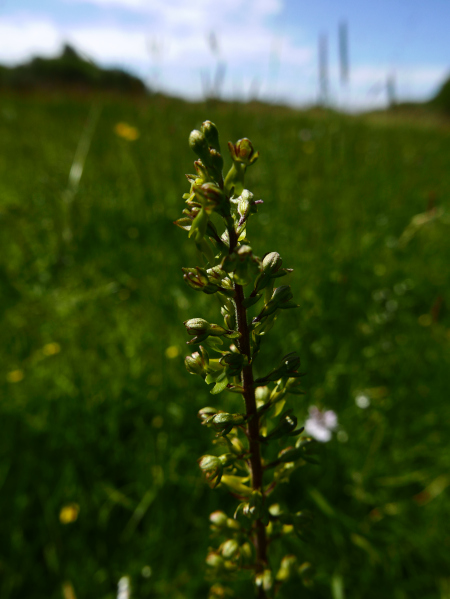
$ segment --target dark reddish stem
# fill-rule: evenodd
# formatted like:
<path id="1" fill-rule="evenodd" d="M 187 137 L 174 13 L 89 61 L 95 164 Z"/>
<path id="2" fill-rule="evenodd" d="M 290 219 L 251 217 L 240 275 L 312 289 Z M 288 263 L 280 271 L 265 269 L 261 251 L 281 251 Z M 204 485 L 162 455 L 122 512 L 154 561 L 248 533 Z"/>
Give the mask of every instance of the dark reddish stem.
<path id="1" fill-rule="evenodd" d="M 242 286 L 235 284 L 235 299 L 237 330 L 241 335 L 238 341 L 240 352 L 248 357 L 249 363 L 243 368 L 241 379 L 244 390 L 243 396 L 246 408 L 246 413 L 249 418 L 246 431 L 249 442 L 249 448 L 250 456 L 248 461 L 250 468 L 252 488 L 263 492 L 263 469 L 261 458 L 259 435 L 259 418 L 256 405 L 250 339 L 250 331 L 248 326 L 246 309 L 243 304 L 245 298 Z M 259 519 L 254 522 L 254 543 L 256 551 L 256 572 L 263 572 L 267 563 L 267 542 L 265 526 Z M 230 245 L 230 254 L 237 244 L 237 237 L 233 227 L 229 227 Z M 266 592 L 260 586 L 258 594 L 259 599 L 266 599 Z"/>

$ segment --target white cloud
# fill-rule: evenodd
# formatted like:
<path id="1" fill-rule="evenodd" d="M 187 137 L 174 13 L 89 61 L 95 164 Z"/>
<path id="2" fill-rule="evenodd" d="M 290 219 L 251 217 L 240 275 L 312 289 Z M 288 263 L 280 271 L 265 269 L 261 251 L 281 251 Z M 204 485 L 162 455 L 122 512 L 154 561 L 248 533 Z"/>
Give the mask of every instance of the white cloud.
<path id="1" fill-rule="evenodd" d="M 249 12 L 254 15 L 267 16 L 278 14 L 282 11 L 283 5 L 283 0 L 223 0 L 219 2 L 218 0 L 192 0 L 188 2 L 185 0 L 64 0 L 69 4 L 90 4 L 106 8 L 111 8 L 118 7 L 130 10 L 134 10 L 145 13 L 164 13 L 174 18 L 178 18 L 182 15 L 191 18 L 198 18 L 200 14 L 210 18 L 217 14 L 232 13 L 239 16 L 240 19 L 245 17 Z"/>
<path id="2" fill-rule="evenodd" d="M 149 59 L 148 41 L 146 35 L 142 32 L 133 32 L 107 27 L 89 27 L 85 28 L 75 28 L 67 30 L 67 38 L 69 42 L 93 59 L 105 63 L 121 63 L 124 65 L 132 63 L 134 61 L 144 61 Z"/>
<path id="3" fill-rule="evenodd" d="M 45 56 L 51 56 L 56 54 L 60 47 L 62 42 L 62 38 L 57 28 L 50 22 L 43 20 L 12 20 L 2 19 L 0 22 L 0 61 L 7 64 L 14 64 L 25 60 L 38 53 Z"/>

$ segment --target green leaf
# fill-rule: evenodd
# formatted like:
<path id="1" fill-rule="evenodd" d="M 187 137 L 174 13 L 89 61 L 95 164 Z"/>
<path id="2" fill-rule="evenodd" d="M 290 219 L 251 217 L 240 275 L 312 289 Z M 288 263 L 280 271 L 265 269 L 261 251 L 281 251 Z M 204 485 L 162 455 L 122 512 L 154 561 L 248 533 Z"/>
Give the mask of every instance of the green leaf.
<path id="1" fill-rule="evenodd" d="M 226 378 L 220 382 L 217 382 L 213 388 L 210 392 L 210 393 L 215 395 L 220 393 L 226 388 L 228 383 L 228 379 Z"/>
<path id="2" fill-rule="evenodd" d="M 275 417 L 279 415 L 282 412 L 286 402 L 286 400 L 282 400 L 277 403 L 275 408 L 274 415 Z"/>
<path id="3" fill-rule="evenodd" d="M 233 332 L 224 335 L 226 338 L 231 339 L 239 338 L 240 337 L 240 333 L 236 331 L 231 331 Z"/>
<path id="4" fill-rule="evenodd" d="M 283 309 L 296 308 L 300 306 L 293 301 L 287 301 L 289 302 L 284 302 L 280 304 L 279 304 L 278 308 Z"/>
<path id="5" fill-rule="evenodd" d="M 242 303 L 242 304 L 245 308 L 249 308 L 250 307 L 258 302 L 262 295 L 263 294 L 258 294 L 258 295 L 251 297 L 246 298 Z"/>
<path id="6" fill-rule="evenodd" d="M 201 242 L 205 234 L 209 218 L 204 208 L 201 208 L 193 220 L 189 234 L 189 238 L 194 237 L 194 240 L 197 244 Z"/>

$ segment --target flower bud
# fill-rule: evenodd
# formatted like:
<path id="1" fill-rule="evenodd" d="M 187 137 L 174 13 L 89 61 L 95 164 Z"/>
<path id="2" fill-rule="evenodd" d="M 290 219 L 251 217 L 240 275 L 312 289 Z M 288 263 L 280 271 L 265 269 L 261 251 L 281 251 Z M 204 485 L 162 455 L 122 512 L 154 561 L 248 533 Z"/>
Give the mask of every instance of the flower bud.
<path id="1" fill-rule="evenodd" d="M 225 217 L 230 215 L 230 207 L 228 199 L 218 185 L 210 181 L 199 186 L 194 186 L 193 190 L 197 201 L 209 214 L 213 211 L 215 211 L 219 214 Z"/>
<path id="2" fill-rule="evenodd" d="M 232 451 L 234 452 L 238 455 L 242 455 L 245 451 L 245 447 L 241 440 L 236 436 L 237 437 L 234 437 L 230 440 L 232 445 Z"/>
<path id="3" fill-rule="evenodd" d="M 259 322 L 261 319 L 271 315 L 278 309 L 284 309 L 297 307 L 297 305 L 291 301 L 293 297 L 290 286 L 280 286 L 274 290 L 271 299 L 265 305 L 260 313 L 257 317 L 253 319 L 253 323 Z"/>
<path id="4" fill-rule="evenodd" d="M 238 476 L 224 474 L 222 480 L 223 484 L 232 492 L 245 497 L 251 495 L 252 489 L 245 484 L 246 478 Z"/>
<path id="5" fill-rule="evenodd" d="M 210 326 L 209 335 L 214 336 L 225 336 L 228 338 L 236 338 L 240 336 L 236 331 L 230 330 L 220 326 L 220 325 L 215 324 L 211 324 Z"/>
<path id="6" fill-rule="evenodd" d="M 219 152 L 220 152 L 219 135 L 217 127 L 215 124 L 208 120 L 202 123 L 201 129 L 208 144 L 212 148 Z"/>
<path id="7" fill-rule="evenodd" d="M 247 285 L 259 272 L 259 259 L 253 255 L 252 248 L 248 245 L 242 245 L 235 249 L 232 253 L 227 255 L 223 260 L 222 265 L 223 269 L 227 272 L 232 272 L 233 276 L 234 282 L 240 285 Z"/>
<path id="8" fill-rule="evenodd" d="M 233 163 L 228 173 L 225 178 L 224 185 L 224 189 L 228 195 L 240 196 L 244 190 L 244 181 L 246 168 L 257 160 L 259 153 L 254 151 L 252 144 L 247 138 L 245 138 L 238 141 L 235 145 L 230 142 L 229 141 L 228 146 Z"/>
<path id="9" fill-rule="evenodd" d="M 255 152 L 251 141 L 247 138 L 240 139 L 234 146 L 230 141 L 228 144 L 229 150 L 232 158 L 234 162 L 244 163 L 247 167 L 252 164 L 257 160 L 259 156 L 259 152 Z"/>
<path id="10" fill-rule="evenodd" d="M 273 585 L 273 575 L 271 570 L 266 569 L 261 573 L 257 574 L 255 581 L 257 587 L 262 588 L 267 592 L 271 590 Z"/>
<path id="11" fill-rule="evenodd" d="M 263 259 L 262 264 L 263 274 L 273 274 L 277 272 L 281 267 L 282 263 L 282 259 L 279 253 L 275 252 L 271 252 L 266 255 Z"/>
<path id="12" fill-rule="evenodd" d="M 223 543 L 220 548 L 221 553 L 224 559 L 231 559 L 238 556 L 239 548 L 239 542 L 235 539 L 229 539 Z"/>
<path id="13" fill-rule="evenodd" d="M 194 352 L 191 356 L 187 356 L 185 359 L 185 364 L 187 371 L 191 374 L 196 374 L 202 376 L 206 376 L 205 366 L 206 366 L 202 357 L 198 352 Z"/>
<path id="14" fill-rule="evenodd" d="M 211 326 L 207 321 L 201 318 L 194 318 L 188 320 L 183 323 L 186 328 L 189 335 L 201 335 L 209 333 Z"/>
<path id="15" fill-rule="evenodd" d="M 204 134 L 198 130 L 193 130 L 189 136 L 189 146 L 200 159 L 202 159 L 206 166 L 208 166 L 210 161 L 209 158 L 209 146 Z"/>
<path id="16" fill-rule="evenodd" d="M 187 283 L 190 287 L 196 290 L 202 291 L 207 294 L 211 294 L 216 293 L 219 289 L 218 285 L 213 282 L 211 282 L 206 270 L 200 267 L 194 268 L 182 268 L 183 273 L 183 278 Z"/>
<path id="17" fill-rule="evenodd" d="M 286 355 L 283 359 L 283 366 L 287 375 L 287 373 L 295 373 L 300 365 L 300 357 L 295 353 L 297 352 L 291 352 L 290 354 Z"/>
<path id="18" fill-rule="evenodd" d="M 271 301 L 278 306 L 283 303 L 287 302 L 293 298 L 293 294 L 292 294 L 290 286 L 283 285 L 275 289 L 272 296 Z"/>
<path id="19" fill-rule="evenodd" d="M 243 354 L 237 353 L 230 353 L 223 355 L 220 359 L 221 364 L 225 365 L 227 376 L 231 377 L 239 375 L 244 365 L 248 360 Z"/>
<path id="20" fill-rule="evenodd" d="M 198 245 L 202 241 L 206 233 L 209 221 L 209 217 L 206 210 L 202 207 L 196 214 L 195 218 L 193 220 L 189 232 L 189 238 L 193 238 L 194 242 Z"/>
<path id="21" fill-rule="evenodd" d="M 226 453 L 219 456 L 219 460 L 221 464 L 224 468 L 228 466 L 230 466 L 234 464 L 237 458 L 236 457 L 233 453 Z"/>
<path id="22" fill-rule="evenodd" d="M 207 481 L 213 489 L 219 484 L 222 477 L 223 471 L 223 466 L 219 458 L 215 456 L 205 455 L 198 459 L 199 466 L 204 474 Z"/>
<path id="23" fill-rule="evenodd" d="M 227 516 L 223 511 L 217 510 L 210 514 L 210 522 L 215 526 L 219 528 L 222 528 L 227 526 L 228 517 Z"/>
<path id="24" fill-rule="evenodd" d="M 219 151 L 211 147 L 209 151 L 210 153 L 210 159 L 213 172 L 216 179 L 221 179 L 223 166 L 224 164 L 223 158 Z"/>
<path id="25" fill-rule="evenodd" d="M 241 425 L 245 423 L 246 419 L 246 414 L 232 414 L 221 412 L 213 415 L 208 418 L 203 423 L 213 428 L 224 436 L 228 434 L 232 429 L 233 427 Z"/>
<path id="26" fill-rule="evenodd" d="M 210 552 L 207 556 L 206 560 L 206 564 L 211 567 L 216 568 L 220 568 L 224 565 L 224 561 L 223 559 L 218 553 L 214 552 Z"/>
<path id="27" fill-rule="evenodd" d="M 217 409 L 212 407 L 205 407 L 201 409 L 200 409 L 198 413 L 198 417 L 203 421 L 207 420 L 209 418 L 217 413 Z"/>
<path id="28" fill-rule="evenodd" d="M 247 515 L 255 519 L 259 519 L 262 515 L 263 499 L 262 493 L 258 490 L 254 490 L 251 495 L 249 500 L 247 509 L 243 512 Z"/>
<path id="29" fill-rule="evenodd" d="M 201 160 L 198 160 L 194 162 L 194 166 L 197 172 L 198 177 L 193 182 L 197 185 L 202 185 L 202 184 L 211 180 L 208 172 L 205 166 Z"/>
<path id="30" fill-rule="evenodd" d="M 254 551 L 253 547 L 249 542 L 245 542 L 240 548 L 240 555 L 241 559 L 244 564 L 250 564 L 254 558 Z"/>
<path id="31" fill-rule="evenodd" d="M 239 225 L 243 224 L 247 219 L 250 213 L 256 211 L 256 207 L 254 205 L 253 199 L 253 195 L 249 190 L 244 189 L 242 193 L 238 199 L 238 212 L 240 216 Z"/>
<path id="32" fill-rule="evenodd" d="M 229 588 L 223 587 L 221 584 L 217 583 L 211 587 L 209 592 L 208 599 L 224 599 L 235 596 L 234 595 L 234 594 Z"/>
<path id="33" fill-rule="evenodd" d="M 271 394 L 269 387 L 265 386 L 261 386 L 256 388 L 255 393 L 256 403 L 257 401 L 258 406 L 264 404 L 268 401 L 270 397 L 270 392 Z"/>
<path id="34" fill-rule="evenodd" d="M 293 577 L 296 573 L 297 565 L 297 557 L 294 555 L 287 555 L 281 560 L 280 568 L 276 576 L 276 580 L 281 581 L 286 581 Z"/>
<path id="35" fill-rule="evenodd" d="M 240 530 L 241 528 L 238 522 L 232 518 L 228 518 L 227 521 L 227 528 L 228 528 L 232 530 Z"/>

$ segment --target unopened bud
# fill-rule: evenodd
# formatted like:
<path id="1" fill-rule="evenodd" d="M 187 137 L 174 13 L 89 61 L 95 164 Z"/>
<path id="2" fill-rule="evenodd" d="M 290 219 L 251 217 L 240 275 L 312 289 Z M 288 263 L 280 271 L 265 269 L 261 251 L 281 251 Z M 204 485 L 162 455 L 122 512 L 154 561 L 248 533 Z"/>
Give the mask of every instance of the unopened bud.
<path id="1" fill-rule="evenodd" d="M 185 359 L 185 364 L 187 371 L 191 374 L 206 375 L 205 368 L 205 364 L 203 359 L 198 352 L 194 352 L 191 356 L 187 356 Z"/>
<path id="2" fill-rule="evenodd" d="M 238 426 L 244 424 L 246 420 L 246 414 L 233 414 L 222 412 L 213 415 L 204 421 L 205 425 L 213 427 L 217 431 L 225 433 L 223 434 L 228 434 L 234 426 Z"/>
<path id="3" fill-rule="evenodd" d="M 223 471 L 223 467 L 221 462 L 219 458 L 215 456 L 205 455 L 198 459 L 199 466 L 203 472 L 207 481 L 213 488 L 217 486 L 220 482 L 222 475 Z"/>
<path id="4" fill-rule="evenodd" d="M 208 182 L 198 186 L 194 186 L 194 191 L 196 199 L 207 211 L 209 213 L 214 211 L 223 216 L 229 216 L 230 210 L 229 202 L 222 190 L 214 183 Z"/>
<path id="5" fill-rule="evenodd" d="M 208 167 L 209 161 L 209 146 L 204 134 L 198 130 L 193 130 L 189 136 L 189 145 L 196 155 L 203 160 Z"/>
<path id="6" fill-rule="evenodd" d="M 232 437 L 231 441 L 232 447 L 233 445 L 232 450 L 238 455 L 242 455 L 245 451 L 245 447 L 242 441 L 236 436 L 237 437 Z"/>
<path id="7" fill-rule="evenodd" d="M 186 328 L 189 335 L 202 335 L 210 332 L 211 325 L 207 321 L 201 318 L 195 318 L 188 320 L 183 323 Z"/>
<path id="8" fill-rule="evenodd" d="M 283 358 L 283 365 L 286 369 L 286 373 L 295 373 L 300 365 L 300 358 L 294 351 Z"/>
<path id="9" fill-rule="evenodd" d="M 252 560 L 254 555 L 254 551 L 253 547 L 249 542 L 245 542 L 240 548 L 240 556 L 244 564 L 252 563 L 251 562 Z"/>
<path id="10" fill-rule="evenodd" d="M 228 518 L 226 514 L 222 511 L 218 510 L 210 514 L 210 522 L 214 525 L 220 528 L 222 527 L 226 527 L 227 525 Z"/>
<path id="11" fill-rule="evenodd" d="M 223 468 L 231 465 L 233 465 L 236 460 L 237 459 L 235 455 L 231 453 L 226 453 L 219 456 L 219 460 Z"/>
<path id="12" fill-rule="evenodd" d="M 214 283 L 210 281 L 207 275 L 207 271 L 199 266 L 195 268 L 182 268 L 183 274 L 184 279 L 190 287 L 196 290 L 202 291 L 207 294 L 212 294 L 218 291 L 218 286 Z"/>
<path id="13" fill-rule="evenodd" d="M 273 575 L 271 570 L 266 569 L 261 573 L 257 574 L 255 581 L 257 587 L 262 588 L 266 591 L 271 591 L 273 584 Z"/>
<path id="14" fill-rule="evenodd" d="M 230 141 L 228 145 L 233 161 L 242 163 L 248 166 L 252 164 L 257 160 L 259 156 L 259 152 L 255 152 L 251 141 L 247 138 L 240 139 L 234 146 Z"/>
<path id="15" fill-rule="evenodd" d="M 215 172 L 216 178 L 218 174 L 221 177 L 223 166 L 224 163 L 223 158 L 219 151 L 213 148 L 210 148 L 209 153 L 210 151 L 210 157 L 211 165 Z"/>
<path id="16" fill-rule="evenodd" d="M 220 359 L 221 364 L 225 365 L 226 369 L 227 375 L 231 377 L 239 375 L 244 365 L 248 361 L 244 355 L 239 353 L 232 353 L 223 355 Z"/>
<path id="17" fill-rule="evenodd" d="M 220 152 L 219 135 L 217 127 L 215 124 L 208 120 L 202 123 L 201 130 L 204 135 L 209 146 L 219 152 Z"/>
<path id="18" fill-rule="evenodd" d="M 233 592 L 228 588 L 224 587 L 221 584 L 217 583 L 211 587 L 209 592 L 208 599 L 225 599 L 234 596 Z"/>
<path id="19" fill-rule="evenodd" d="M 222 544 L 220 549 L 222 555 L 224 559 L 230 559 L 236 557 L 239 551 L 239 544 L 237 540 L 233 539 L 229 539 Z"/>
<path id="20" fill-rule="evenodd" d="M 280 568 L 276 576 L 276 580 L 281 581 L 286 581 L 293 577 L 296 573 L 297 561 L 297 557 L 294 555 L 287 555 L 281 560 Z"/>
<path id="21" fill-rule="evenodd" d="M 281 268 L 282 264 L 282 259 L 279 253 L 275 252 L 271 252 L 266 255 L 263 259 L 262 264 L 263 274 L 273 274 L 277 272 Z"/>
<path id="22" fill-rule="evenodd" d="M 215 552 L 210 552 L 207 556 L 206 560 L 206 564 L 211 567 L 216 568 L 220 568 L 223 566 L 224 562 L 223 558 L 217 553 Z"/>
<path id="23" fill-rule="evenodd" d="M 265 305 L 259 315 L 254 319 L 253 318 L 253 323 L 258 322 L 262 319 L 273 314 L 277 309 L 284 309 L 298 307 L 295 303 L 291 301 L 293 297 L 290 286 L 280 286 L 274 290 L 272 295 L 269 301 Z"/>
<path id="24" fill-rule="evenodd" d="M 248 515 L 256 519 L 261 518 L 261 512 L 263 504 L 263 497 L 261 492 L 257 490 L 254 490 L 251 495 L 249 500 L 248 507 Z"/>
<path id="25" fill-rule="evenodd" d="M 212 407 L 205 407 L 201 409 L 200 409 L 198 413 L 198 417 L 202 420 L 204 421 L 206 420 L 217 413 L 217 409 Z"/>
<path id="26" fill-rule="evenodd" d="M 252 205 L 253 195 L 250 191 L 244 189 L 244 190 L 238 199 L 238 212 L 241 217 L 240 224 L 242 224 L 247 218 L 251 210 Z"/>
<path id="27" fill-rule="evenodd" d="M 290 301 L 293 297 L 290 286 L 283 285 L 279 287 L 274 290 L 271 300 L 274 304 L 279 305 L 285 302 Z"/>

